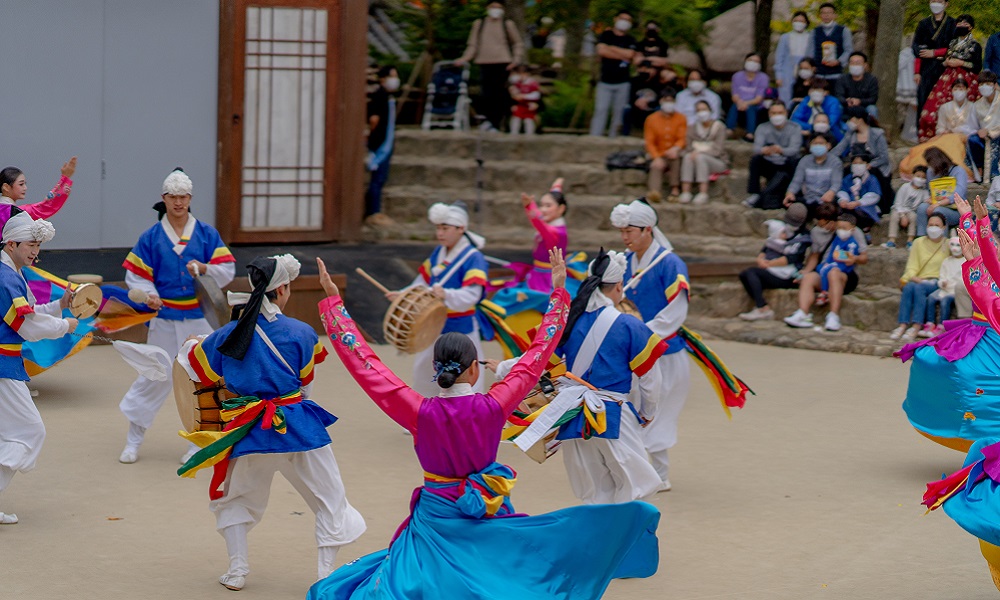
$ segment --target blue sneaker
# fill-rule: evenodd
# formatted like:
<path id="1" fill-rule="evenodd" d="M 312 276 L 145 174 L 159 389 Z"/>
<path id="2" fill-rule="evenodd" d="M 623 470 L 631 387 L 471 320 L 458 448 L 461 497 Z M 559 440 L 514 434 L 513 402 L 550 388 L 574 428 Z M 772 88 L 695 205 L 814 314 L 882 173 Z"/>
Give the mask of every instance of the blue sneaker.
<path id="1" fill-rule="evenodd" d="M 883 249 L 884 248 L 891 249 L 897 248 L 896 244 L 892 241 L 888 241 L 882 244 Z"/>
<path id="2" fill-rule="evenodd" d="M 906 248 L 909 249 L 912 247 L 912 241 L 908 241 L 906 245 Z"/>

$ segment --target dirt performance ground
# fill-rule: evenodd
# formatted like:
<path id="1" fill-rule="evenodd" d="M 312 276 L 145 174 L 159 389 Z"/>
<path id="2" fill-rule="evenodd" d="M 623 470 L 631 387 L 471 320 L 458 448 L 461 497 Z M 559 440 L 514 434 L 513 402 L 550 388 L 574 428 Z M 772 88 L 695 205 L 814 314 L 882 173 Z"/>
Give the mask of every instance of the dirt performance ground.
<path id="1" fill-rule="evenodd" d="M 650 579 L 613 582 L 604 598 L 649 600 L 867 598 L 890 599 L 995 598 L 997 594 L 975 540 L 940 511 L 925 517 L 919 503 L 925 483 L 961 466 L 963 455 L 930 442 L 911 430 L 900 408 L 909 369 L 894 360 L 716 342 L 711 344 L 759 394 L 728 422 L 700 371 L 692 367 L 693 387 L 681 420 L 679 445 L 671 452 L 673 490 L 652 499 L 662 512 L 660 572 Z M 228 568 L 225 547 L 207 507 L 207 475 L 182 480 L 174 474 L 186 445 L 176 434 L 179 424 L 172 397 L 167 400 L 134 465 L 118 464 L 127 424 L 116 406 L 135 376 L 110 347 L 92 347 L 30 382 L 49 433 L 36 471 L 16 476 L 1 500 L 0 509 L 18 513 L 21 524 L 0 527 L 0 599 L 78 599 L 82 600 L 232 598 L 216 579 Z M 340 552 L 338 563 L 383 548 L 407 513 L 411 491 L 423 476 L 412 451 L 412 440 L 374 406 L 333 356 L 317 368 L 314 398 L 341 418 L 330 430 L 349 498 L 367 519 L 368 533 Z M 302 599 L 317 574 L 312 515 L 305 503 L 279 474 L 264 521 L 250 535 L 251 574 L 239 598 Z M 536 514 L 575 504 L 559 456 L 538 466 L 510 445 L 504 445 L 499 458 L 519 471 L 513 501 L 519 511 Z M 382 355 L 393 369 L 408 377 L 410 360 L 382 347 Z M 566 551 L 587 554 L 566 539 Z"/>

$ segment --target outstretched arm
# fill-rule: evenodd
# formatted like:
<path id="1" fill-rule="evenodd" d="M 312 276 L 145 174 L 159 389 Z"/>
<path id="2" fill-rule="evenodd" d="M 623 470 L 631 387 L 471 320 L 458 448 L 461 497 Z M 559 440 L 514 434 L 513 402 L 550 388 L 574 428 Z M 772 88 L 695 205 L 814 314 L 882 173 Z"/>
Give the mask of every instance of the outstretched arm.
<path id="1" fill-rule="evenodd" d="M 522 202 L 527 216 L 532 225 L 541 236 L 547 250 L 558 247 L 559 241 L 555 228 L 549 225 L 542 219 L 541 214 L 532 196 L 522 194 Z"/>
<path id="2" fill-rule="evenodd" d="M 365 341 L 347 312 L 336 286 L 332 281 L 321 259 L 317 259 L 321 283 L 328 296 L 319 303 L 320 316 L 335 351 L 350 374 L 381 410 L 397 423 L 412 433 L 416 434 L 418 410 L 424 398 L 405 384 L 384 364 Z"/>
<path id="3" fill-rule="evenodd" d="M 71 178 L 75 171 L 77 160 L 75 156 L 62 166 L 60 180 L 47 196 L 45 200 L 36 203 L 23 206 L 22 209 L 34 219 L 48 219 L 62 208 L 69 196 L 72 186 Z"/>

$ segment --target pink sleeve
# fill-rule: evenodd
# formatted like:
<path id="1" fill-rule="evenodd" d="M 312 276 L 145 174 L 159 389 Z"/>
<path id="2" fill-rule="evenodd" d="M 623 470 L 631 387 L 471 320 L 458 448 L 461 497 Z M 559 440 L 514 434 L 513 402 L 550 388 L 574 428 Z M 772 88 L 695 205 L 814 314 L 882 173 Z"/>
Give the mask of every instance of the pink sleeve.
<path id="1" fill-rule="evenodd" d="M 72 182 L 69 178 L 62 176 L 57 184 L 49 193 L 46 199 L 40 202 L 27 205 L 20 207 L 34 219 L 48 219 L 60 210 L 67 200 L 71 190 Z"/>
<path id="2" fill-rule="evenodd" d="M 536 204 L 533 201 L 529 206 L 525 207 L 525 211 L 531 223 L 541 236 L 545 245 L 546 249 L 550 249 L 559 247 L 559 239 L 555 228 L 550 226 L 543 221 Z"/>
<path id="3" fill-rule="evenodd" d="M 998 257 L 996 243 L 992 235 L 991 224 L 988 217 L 984 217 L 976 223 L 975 231 L 969 234 L 977 237 L 983 264 L 991 279 L 995 281 L 1000 280 L 1000 260 Z M 967 224 L 966 219 L 962 219 L 960 223 L 965 229 Z"/>
<path id="4" fill-rule="evenodd" d="M 319 303 L 320 315 L 333 348 L 350 374 L 381 410 L 397 423 L 415 435 L 417 426 L 417 415 L 424 398 L 409 387 L 385 366 L 365 341 L 347 312 L 340 296 L 326 298 Z"/>
<path id="5" fill-rule="evenodd" d="M 570 298 L 568 292 L 563 288 L 556 288 L 551 295 L 549 307 L 531 345 L 512 368 L 508 375 L 491 387 L 488 393 L 501 407 L 505 415 L 511 414 L 539 379 L 548 364 L 550 358 L 562 336 L 569 310 Z"/>
<path id="6" fill-rule="evenodd" d="M 1000 296 L 992 289 L 995 284 L 983 265 L 982 255 L 970 261 L 966 261 L 962 266 L 963 282 L 976 308 L 983 314 L 994 330 L 1000 332 Z"/>

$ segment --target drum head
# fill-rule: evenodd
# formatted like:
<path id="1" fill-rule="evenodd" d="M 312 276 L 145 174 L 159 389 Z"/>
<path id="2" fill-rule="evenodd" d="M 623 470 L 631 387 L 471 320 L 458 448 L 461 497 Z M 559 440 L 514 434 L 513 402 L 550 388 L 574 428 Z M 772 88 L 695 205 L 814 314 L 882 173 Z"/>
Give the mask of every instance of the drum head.
<path id="1" fill-rule="evenodd" d="M 91 283 L 85 283 L 77 286 L 74 291 L 69 305 L 69 309 L 72 315 L 79 319 L 84 319 L 95 315 L 98 311 L 101 305 L 103 298 L 103 294 L 100 287 Z"/>
<path id="2" fill-rule="evenodd" d="M 196 431 L 197 400 L 195 393 L 197 387 L 181 364 L 175 360 L 172 372 L 174 396 L 180 418 L 185 430 L 189 432 Z"/>
<path id="3" fill-rule="evenodd" d="M 194 278 L 197 299 L 204 316 L 213 329 L 217 329 L 230 321 L 231 310 L 226 300 L 225 295 L 211 276 L 204 275 Z"/>
<path id="4" fill-rule="evenodd" d="M 404 353 L 417 353 L 432 345 L 440 335 L 447 319 L 447 308 L 444 303 L 435 297 L 425 288 L 412 288 L 399 295 L 391 304 L 386 314 L 383 324 L 383 332 L 387 341 Z"/>

